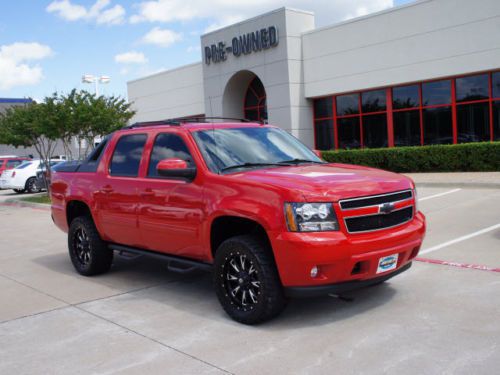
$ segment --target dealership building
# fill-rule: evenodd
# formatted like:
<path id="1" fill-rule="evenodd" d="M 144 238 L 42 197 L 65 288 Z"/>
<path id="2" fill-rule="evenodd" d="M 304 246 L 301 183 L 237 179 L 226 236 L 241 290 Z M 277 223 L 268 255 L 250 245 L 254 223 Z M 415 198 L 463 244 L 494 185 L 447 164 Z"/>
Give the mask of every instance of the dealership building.
<path id="1" fill-rule="evenodd" d="M 314 14 L 306 11 L 282 8 L 200 36 L 202 61 L 128 82 L 128 98 L 137 112 L 134 121 L 148 121 L 198 115 L 243 118 L 272 123 L 288 131 L 311 147 L 322 150 L 440 144 L 500 140 L 500 0 L 422 0 L 417 2 L 316 29 Z"/>

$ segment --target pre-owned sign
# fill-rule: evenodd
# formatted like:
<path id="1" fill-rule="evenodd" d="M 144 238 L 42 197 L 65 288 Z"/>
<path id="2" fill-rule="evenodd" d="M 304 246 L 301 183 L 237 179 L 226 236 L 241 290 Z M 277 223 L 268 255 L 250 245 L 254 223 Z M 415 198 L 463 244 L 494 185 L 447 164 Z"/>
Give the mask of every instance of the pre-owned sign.
<path id="1" fill-rule="evenodd" d="M 279 41 L 278 36 L 278 31 L 275 26 L 272 26 L 238 36 L 232 38 L 231 45 L 227 46 L 225 42 L 220 42 L 204 47 L 205 62 L 208 66 L 211 62 L 216 63 L 227 60 L 227 54 L 232 54 L 237 57 L 243 54 L 244 55 L 268 49 L 277 46 Z"/>

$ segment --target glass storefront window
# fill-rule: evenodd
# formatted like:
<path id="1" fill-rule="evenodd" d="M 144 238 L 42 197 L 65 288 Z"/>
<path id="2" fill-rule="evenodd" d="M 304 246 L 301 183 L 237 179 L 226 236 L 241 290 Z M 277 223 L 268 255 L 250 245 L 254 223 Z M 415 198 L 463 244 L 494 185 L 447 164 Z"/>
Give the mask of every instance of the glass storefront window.
<path id="1" fill-rule="evenodd" d="M 334 149 L 334 141 L 333 124 L 333 120 L 320 120 L 315 122 L 315 142 L 317 150 L 327 150 Z"/>
<path id="2" fill-rule="evenodd" d="M 489 95 L 488 80 L 488 74 L 481 74 L 483 75 L 470 76 L 456 79 L 456 98 L 457 102 L 461 102 L 477 100 L 488 99 Z"/>
<path id="3" fill-rule="evenodd" d="M 420 105 L 419 92 L 419 85 L 410 85 L 408 86 L 402 86 L 393 88 L 393 109 L 400 109 L 417 107 Z"/>
<path id="4" fill-rule="evenodd" d="M 431 106 L 436 105 L 451 104 L 451 80 L 444 80 L 442 81 L 438 81 L 423 83 L 422 86 L 423 106 Z"/>
<path id="5" fill-rule="evenodd" d="M 337 114 L 339 116 L 357 114 L 359 113 L 359 94 L 350 94 L 348 95 L 342 95 L 336 97 Z"/>
<path id="6" fill-rule="evenodd" d="M 332 117 L 333 113 L 332 108 L 332 99 L 333 98 L 329 97 L 328 98 L 324 98 L 316 99 L 314 102 L 314 112 L 315 118 L 325 118 Z"/>
<path id="7" fill-rule="evenodd" d="M 443 107 L 439 108 L 423 109 L 424 137 L 424 145 L 439 144 L 449 144 L 453 143 L 453 132 L 451 107 Z"/>
<path id="8" fill-rule="evenodd" d="M 492 74 L 492 92 L 493 98 L 500 98 L 500 72 L 496 72 Z"/>
<path id="9" fill-rule="evenodd" d="M 457 143 L 486 141 L 490 140 L 489 103 L 485 102 L 486 103 L 481 103 L 461 105 L 457 106 Z"/>
<path id="10" fill-rule="evenodd" d="M 385 111 L 386 109 L 386 91 L 387 90 L 384 89 L 380 90 L 367 91 L 362 93 L 362 112 L 365 113 Z"/>
<path id="11" fill-rule="evenodd" d="M 363 116 L 363 143 L 364 147 L 372 148 L 376 148 L 387 147 L 388 145 L 387 123 L 386 114 L 377 114 L 371 115 Z"/>
<path id="12" fill-rule="evenodd" d="M 493 102 L 493 128 L 494 140 L 500 140 L 500 101 L 495 101 L 497 102 Z"/>
<path id="13" fill-rule="evenodd" d="M 414 146 L 421 145 L 420 122 L 420 112 L 417 110 L 397 112 L 393 113 L 394 138 L 394 146 Z"/>
<path id="14" fill-rule="evenodd" d="M 359 117 L 354 117 L 352 118 L 343 118 L 337 120 L 338 125 L 337 129 L 338 135 L 338 140 L 339 148 L 343 149 L 347 149 L 360 148 L 361 144 L 360 139 L 360 128 Z"/>

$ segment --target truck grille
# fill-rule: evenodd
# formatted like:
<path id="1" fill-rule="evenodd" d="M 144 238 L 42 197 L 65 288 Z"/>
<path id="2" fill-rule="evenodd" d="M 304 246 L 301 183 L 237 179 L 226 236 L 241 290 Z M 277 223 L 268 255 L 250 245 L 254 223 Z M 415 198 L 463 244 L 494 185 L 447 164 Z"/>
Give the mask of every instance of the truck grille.
<path id="1" fill-rule="evenodd" d="M 346 214 L 344 218 L 344 222 L 349 233 L 363 232 L 381 230 L 403 224 L 413 219 L 414 213 L 413 198 L 413 194 L 412 190 L 408 190 L 381 195 L 341 200 L 339 203 L 342 210 Z M 392 204 L 392 211 L 388 212 L 383 212 L 382 208 L 387 204 Z M 356 214 L 355 210 L 360 210 L 363 214 Z"/>

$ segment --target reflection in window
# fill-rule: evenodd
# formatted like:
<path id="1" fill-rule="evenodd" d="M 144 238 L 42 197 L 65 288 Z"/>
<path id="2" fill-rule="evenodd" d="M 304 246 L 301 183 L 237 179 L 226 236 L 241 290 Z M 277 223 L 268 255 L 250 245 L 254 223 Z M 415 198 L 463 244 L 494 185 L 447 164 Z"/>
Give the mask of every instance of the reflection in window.
<path id="1" fill-rule="evenodd" d="M 338 128 L 337 126 L 339 148 L 344 149 L 349 149 L 358 148 L 361 146 L 360 137 L 360 130 L 359 117 L 354 117 L 352 118 L 346 118 L 338 119 Z"/>
<path id="2" fill-rule="evenodd" d="M 314 100 L 314 112 L 315 118 L 325 118 L 332 117 L 332 98 L 330 97 L 328 98 L 322 98 Z"/>
<path id="3" fill-rule="evenodd" d="M 367 91 L 362 93 L 362 112 L 365 113 L 374 112 L 385 111 L 386 107 L 386 90 L 379 90 Z"/>
<path id="4" fill-rule="evenodd" d="M 337 115 L 341 116 L 345 115 L 358 114 L 359 112 L 359 94 L 351 94 L 345 95 L 337 96 L 336 101 L 337 111 Z"/>
<path id="5" fill-rule="evenodd" d="M 387 127 L 386 114 L 377 114 L 375 115 L 363 116 L 363 147 L 373 148 L 388 147 L 388 142 Z"/>
<path id="6" fill-rule="evenodd" d="M 470 142 L 487 141 L 490 139 L 489 103 L 477 103 L 475 104 L 470 104 L 457 106 L 457 142 L 460 143 Z"/>
<path id="7" fill-rule="evenodd" d="M 411 85 L 409 86 L 402 86 L 393 88 L 393 109 L 400 109 L 416 107 L 420 106 L 419 91 L 419 85 Z"/>
<path id="8" fill-rule="evenodd" d="M 423 83 L 422 87 L 423 105 L 426 106 L 447 104 L 451 104 L 451 80 L 444 80 L 442 81 L 438 81 Z"/>
<path id="9" fill-rule="evenodd" d="M 135 177 L 138 175 L 139 167 L 142 156 L 143 150 L 147 137 L 145 134 L 134 134 L 130 135 L 126 135 L 121 137 L 118 141 L 114 151 L 110 166 L 110 175 L 117 176 L 122 176 Z"/>
<path id="10" fill-rule="evenodd" d="M 421 145 L 420 122 L 420 114 L 418 110 L 409 111 L 395 112 L 393 115 L 394 137 L 394 146 L 414 146 Z"/>
<path id="11" fill-rule="evenodd" d="M 453 143 L 452 116 L 451 111 L 451 107 L 443 107 L 439 108 L 423 109 L 424 135 L 424 144 L 428 145 L 433 144 L 449 144 Z"/>
<path id="12" fill-rule="evenodd" d="M 179 135 L 168 133 L 163 133 L 156 137 L 149 164 L 148 173 L 148 177 L 158 177 L 157 165 L 162 159 L 175 158 L 186 161 L 189 167 L 193 166 L 193 161 L 185 143 Z"/>
<path id="13" fill-rule="evenodd" d="M 500 72 L 496 72 L 492 74 L 492 92 L 493 98 L 500 98 Z"/>
<path id="14" fill-rule="evenodd" d="M 329 150 L 334 148 L 333 120 L 319 120 L 315 122 L 315 140 L 316 148 L 320 150 Z"/>
<path id="15" fill-rule="evenodd" d="M 481 74 L 483 75 L 471 76 L 456 79 L 456 98 L 457 102 L 469 101 L 486 99 L 489 97 L 488 78 L 488 74 Z"/>
<path id="16" fill-rule="evenodd" d="M 494 140 L 500 140 L 500 101 L 495 101 L 497 102 L 493 102 L 493 128 Z"/>

